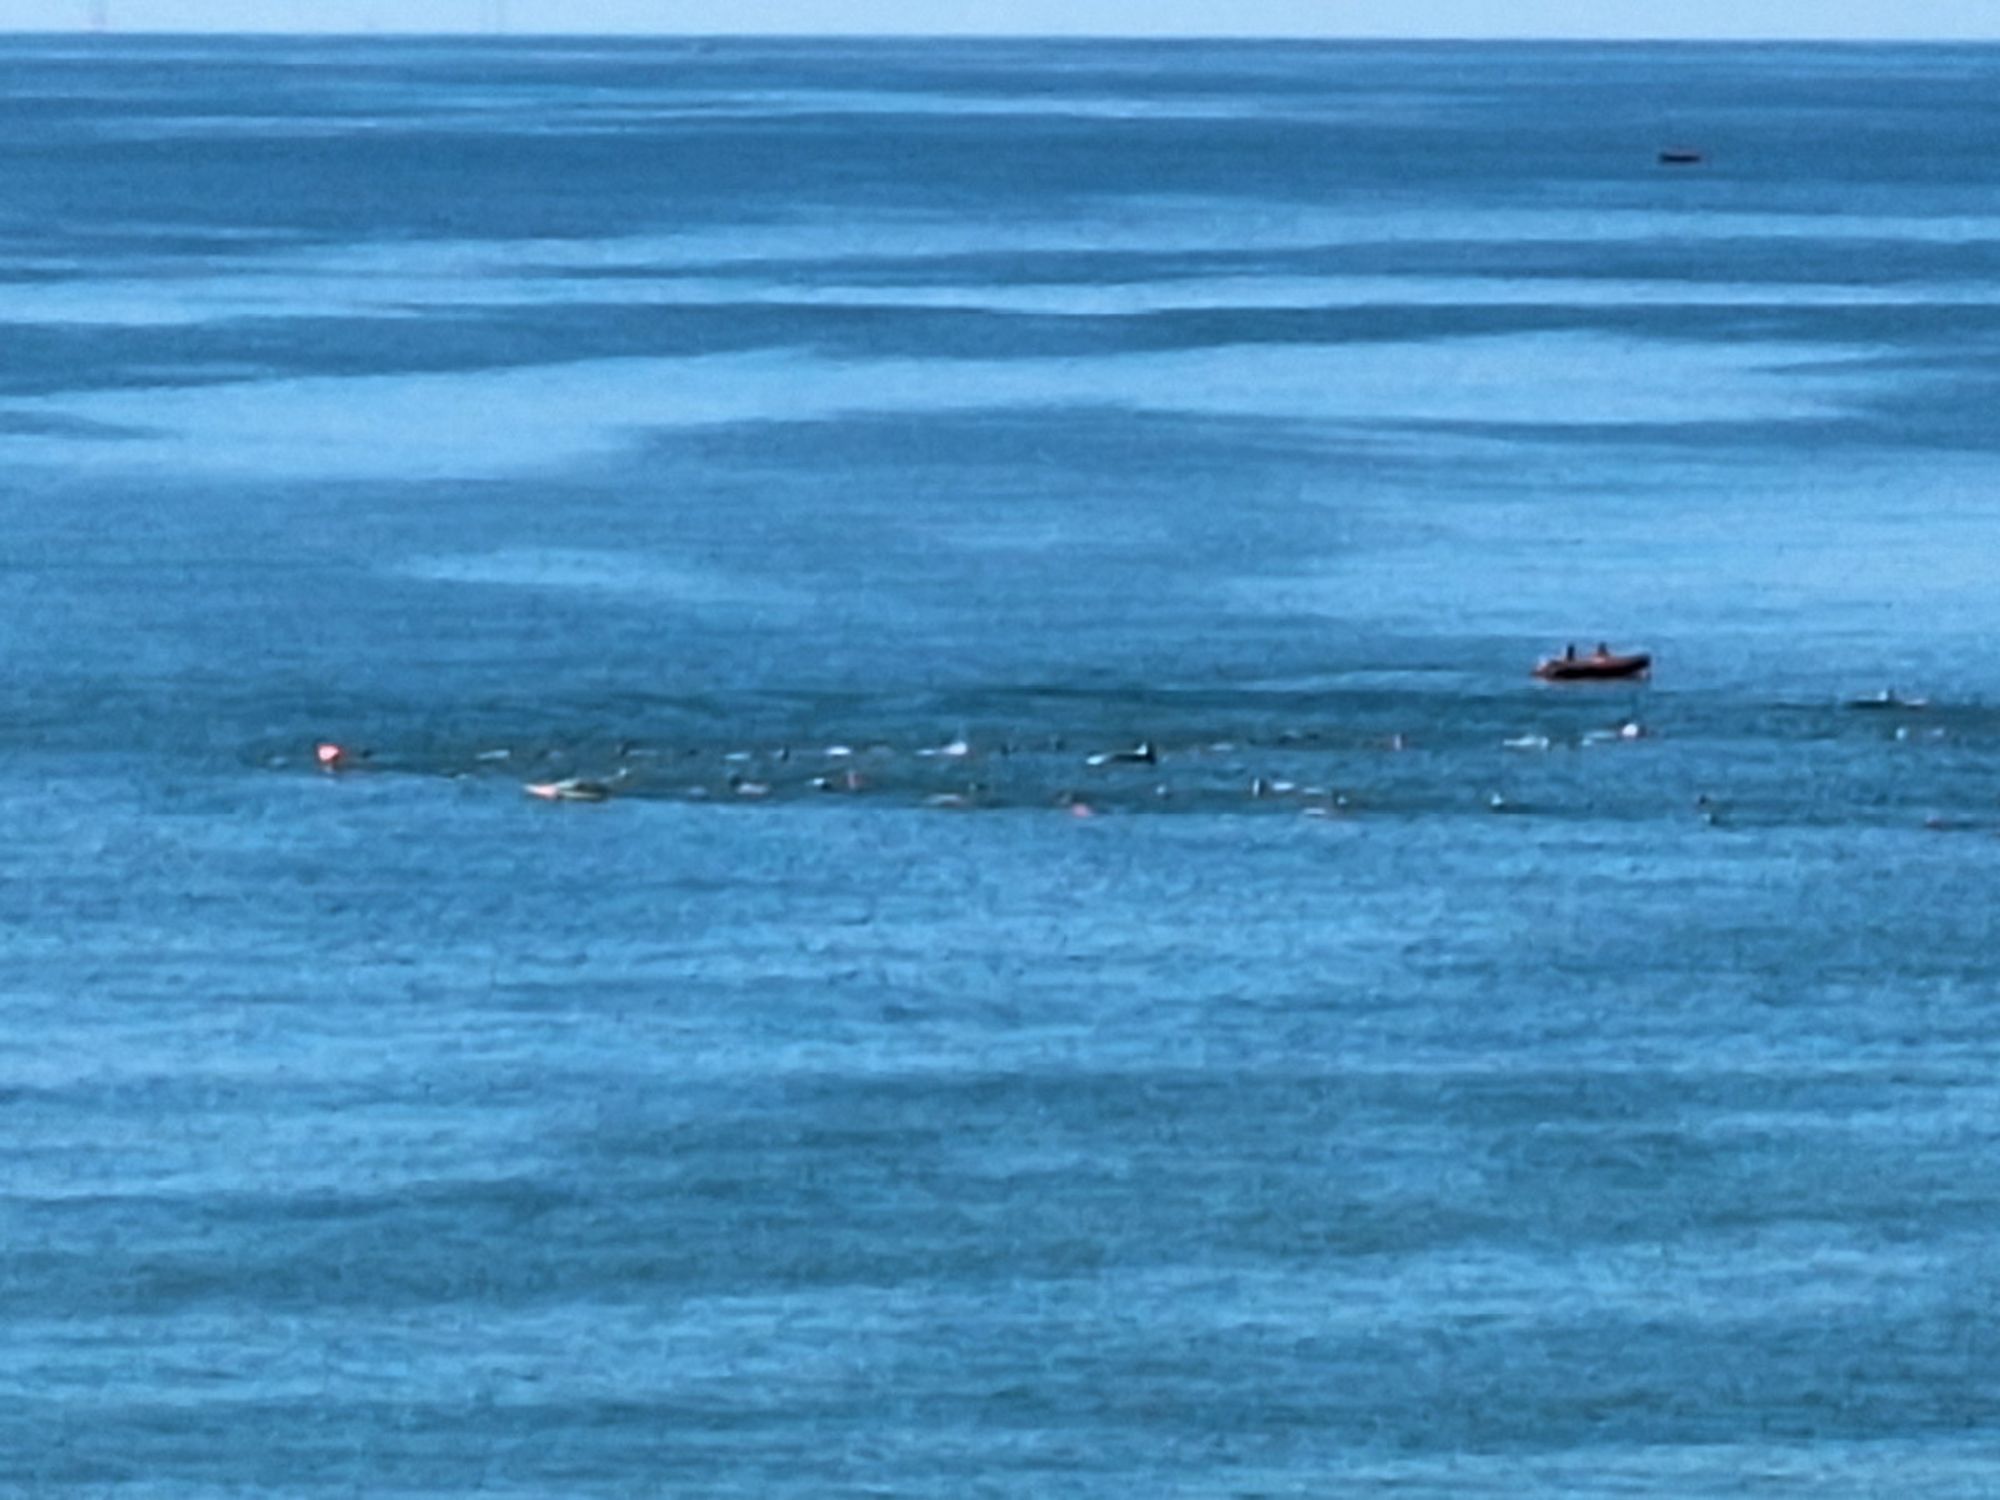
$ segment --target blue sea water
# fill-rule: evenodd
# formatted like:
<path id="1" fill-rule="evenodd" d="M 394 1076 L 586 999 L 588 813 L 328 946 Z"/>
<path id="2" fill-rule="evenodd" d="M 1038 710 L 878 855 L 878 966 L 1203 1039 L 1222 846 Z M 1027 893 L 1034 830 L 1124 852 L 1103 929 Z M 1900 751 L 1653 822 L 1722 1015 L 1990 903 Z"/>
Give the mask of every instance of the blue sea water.
<path id="1" fill-rule="evenodd" d="M 0 43 L 0 644 L 0 1493 L 111 1496 L 1980 1496 L 2000 1492 L 2000 989 L 1993 969 L 2000 530 L 2000 50 L 1876 47 L 12 39 Z M 1546 650 L 1603 639 L 1658 654 L 1650 684 L 1551 689 L 1526 670 Z M 604 805 L 546 805 L 521 783 L 618 776 Z M 319 774 L 312 745 L 332 738 L 358 768 Z M 1147 740 L 1157 764 L 1085 762 Z M 1854 709 L 1886 686 L 1926 707 Z"/>

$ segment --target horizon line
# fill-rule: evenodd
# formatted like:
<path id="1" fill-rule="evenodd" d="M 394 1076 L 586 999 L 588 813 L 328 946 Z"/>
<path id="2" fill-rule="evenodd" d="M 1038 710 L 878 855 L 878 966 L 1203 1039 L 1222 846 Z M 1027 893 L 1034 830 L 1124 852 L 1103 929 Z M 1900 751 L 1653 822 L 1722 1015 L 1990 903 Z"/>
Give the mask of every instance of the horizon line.
<path id="1" fill-rule="evenodd" d="M 1854 36 L 1784 33 L 1722 36 L 1664 33 L 1653 35 L 1525 32 L 1521 34 L 1372 32 L 1181 32 L 1171 33 L 1007 31 L 1003 30 L 901 31 L 843 28 L 791 31 L 726 31 L 607 28 L 568 31 L 533 28 L 464 26 L 444 29 L 366 28 L 292 28 L 258 29 L 193 27 L 41 27 L 0 25 L 0 38 L 41 38 L 89 41 L 111 39 L 141 40 L 198 38 L 260 40 L 269 39 L 506 41 L 511 40 L 813 41 L 832 40 L 1096 43 L 1252 43 L 1369 44 L 1422 43 L 1461 45 L 1516 44 L 1601 46 L 1608 45 L 1764 46 L 1770 45 L 2000 47 L 2000 32 L 1992 36 Z"/>

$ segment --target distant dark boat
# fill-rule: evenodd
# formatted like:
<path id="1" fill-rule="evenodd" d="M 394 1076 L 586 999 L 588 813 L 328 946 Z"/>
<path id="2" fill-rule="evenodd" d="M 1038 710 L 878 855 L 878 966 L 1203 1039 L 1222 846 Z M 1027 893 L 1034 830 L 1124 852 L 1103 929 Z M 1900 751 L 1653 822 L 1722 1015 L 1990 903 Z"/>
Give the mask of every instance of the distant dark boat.
<path id="1" fill-rule="evenodd" d="M 1704 154 L 1697 150 L 1686 148 L 1667 148 L 1658 152 L 1658 162 L 1663 165 L 1696 165 L 1704 162 Z"/>
<path id="2" fill-rule="evenodd" d="M 1536 677 L 1547 681 L 1608 680 L 1648 676 L 1652 657 L 1647 653 L 1615 654 L 1601 650 L 1588 656 L 1568 656 L 1547 658 L 1538 663 L 1532 671 Z"/>

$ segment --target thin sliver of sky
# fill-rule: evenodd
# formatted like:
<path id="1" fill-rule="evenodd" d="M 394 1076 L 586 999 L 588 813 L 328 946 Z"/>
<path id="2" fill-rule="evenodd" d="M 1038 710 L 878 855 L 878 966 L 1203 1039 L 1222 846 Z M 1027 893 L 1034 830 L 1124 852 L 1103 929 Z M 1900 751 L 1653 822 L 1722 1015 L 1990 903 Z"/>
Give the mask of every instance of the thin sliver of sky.
<path id="1" fill-rule="evenodd" d="M 1755 39 L 1942 41 L 2000 40 L 2000 0 L 1686 0 L 1650 5 L 1633 0 L 0 0 L 0 31 L 377 33 L 756 34 L 1450 38 Z"/>

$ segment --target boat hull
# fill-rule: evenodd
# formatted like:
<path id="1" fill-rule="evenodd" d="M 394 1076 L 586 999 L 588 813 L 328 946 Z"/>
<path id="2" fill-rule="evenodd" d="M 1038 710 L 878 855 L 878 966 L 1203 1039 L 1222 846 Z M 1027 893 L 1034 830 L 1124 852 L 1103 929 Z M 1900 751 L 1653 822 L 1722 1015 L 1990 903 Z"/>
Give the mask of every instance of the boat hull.
<path id="1" fill-rule="evenodd" d="M 1649 676 L 1652 660 L 1649 653 L 1568 658 L 1551 658 L 1538 663 L 1534 670 L 1535 677 L 1548 681 L 1580 681 L 1629 679 Z"/>

